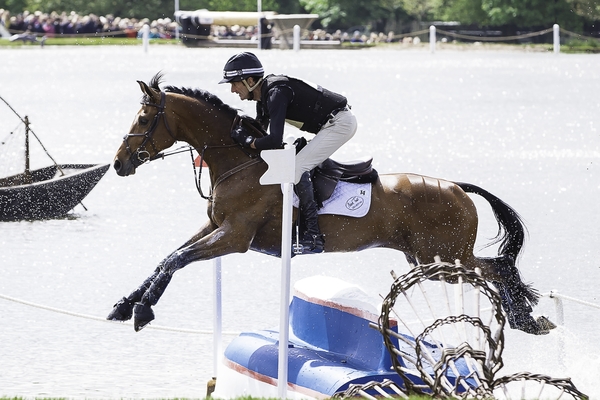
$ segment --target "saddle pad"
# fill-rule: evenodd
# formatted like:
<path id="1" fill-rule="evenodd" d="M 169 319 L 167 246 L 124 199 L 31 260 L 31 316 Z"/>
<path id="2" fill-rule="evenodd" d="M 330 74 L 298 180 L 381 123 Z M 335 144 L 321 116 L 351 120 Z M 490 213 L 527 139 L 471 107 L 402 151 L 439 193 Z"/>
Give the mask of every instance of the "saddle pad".
<path id="1" fill-rule="evenodd" d="M 371 201 L 371 191 L 372 185 L 369 183 L 363 183 L 359 184 L 339 181 L 330 198 L 323 203 L 323 207 L 318 210 L 318 214 L 330 214 L 341 215 L 359 218 L 364 216 L 369 212 Z M 294 207 L 298 207 L 299 200 L 296 194 L 294 193 L 293 203 Z"/>

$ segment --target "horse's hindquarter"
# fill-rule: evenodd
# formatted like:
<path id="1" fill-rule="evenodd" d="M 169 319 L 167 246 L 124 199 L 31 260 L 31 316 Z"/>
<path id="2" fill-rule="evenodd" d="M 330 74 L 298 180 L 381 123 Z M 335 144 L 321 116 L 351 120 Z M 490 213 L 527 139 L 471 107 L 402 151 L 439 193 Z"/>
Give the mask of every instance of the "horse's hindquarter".
<path id="1" fill-rule="evenodd" d="M 358 247 L 385 247 L 394 248 L 413 255 L 423 262 L 432 262 L 435 255 L 440 255 L 444 260 L 452 261 L 456 258 L 466 259 L 471 257 L 477 229 L 477 216 L 475 206 L 466 193 L 452 182 L 413 174 L 382 174 L 373 187 L 373 200 L 369 213 L 363 218 L 355 219 L 354 223 L 338 218 L 337 222 L 346 225 L 338 227 L 347 242 L 353 243 L 360 240 Z M 341 241 L 335 251 L 343 251 Z M 358 237 L 347 237 L 352 234 Z M 329 240 L 327 236 L 326 249 Z"/>

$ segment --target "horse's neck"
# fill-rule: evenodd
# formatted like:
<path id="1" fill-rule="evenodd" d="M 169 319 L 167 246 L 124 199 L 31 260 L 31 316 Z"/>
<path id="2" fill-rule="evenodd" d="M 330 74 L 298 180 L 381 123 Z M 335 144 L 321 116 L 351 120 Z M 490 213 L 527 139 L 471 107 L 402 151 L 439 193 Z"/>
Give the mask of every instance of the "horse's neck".
<path id="1" fill-rule="evenodd" d="M 230 136 L 236 115 L 231 115 L 223 111 L 218 110 L 210 105 L 199 102 L 197 107 L 179 107 L 184 110 L 190 110 L 178 116 L 181 123 L 177 133 L 177 139 L 186 142 L 197 150 L 210 169 L 211 180 L 213 180 L 250 160 L 250 156 L 234 143 Z"/>

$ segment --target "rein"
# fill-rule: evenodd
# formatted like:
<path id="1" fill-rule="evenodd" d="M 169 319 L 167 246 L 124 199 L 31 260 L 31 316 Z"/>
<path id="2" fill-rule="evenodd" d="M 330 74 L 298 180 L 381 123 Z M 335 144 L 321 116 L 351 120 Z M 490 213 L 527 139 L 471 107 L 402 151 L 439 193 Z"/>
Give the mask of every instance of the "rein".
<path id="1" fill-rule="evenodd" d="M 234 144 L 228 145 L 211 146 L 205 145 L 200 154 L 200 163 L 199 172 L 197 176 L 194 162 L 193 153 L 191 152 L 197 189 L 201 197 L 204 199 L 212 202 L 213 199 L 212 194 L 218 185 L 225 180 L 235 174 L 251 166 L 259 163 L 263 161 L 260 156 L 251 154 L 238 144 Z M 209 149 L 220 148 L 228 148 L 231 147 L 239 147 L 245 154 L 251 158 L 250 160 L 231 169 L 218 177 L 210 189 L 209 196 L 204 195 L 201 186 L 202 165 L 205 151 Z M 241 126 L 242 120 L 236 113 L 230 131 L 233 131 L 236 126 Z"/>
<path id="2" fill-rule="evenodd" d="M 135 162 L 136 166 L 173 155 L 181 153 L 189 150 L 191 156 L 195 182 L 197 190 L 202 198 L 212 202 L 213 199 L 212 194 L 218 185 L 230 177 L 247 168 L 263 161 L 258 155 L 251 154 L 238 144 L 222 145 L 205 145 L 200 153 L 200 165 L 198 174 L 196 173 L 195 160 L 192 146 L 184 146 L 169 152 L 160 152 L 151 158 L 146 150 L 139 151 L 149 141 L 153 148 L 156 149 L 152 140 L 152 135 L 157 127 L 161 116 L 162 116 L 166 127 L 169 134 L 177 141 L 172 133 L 164 116 L 165 104 L 165 93 L 161 91 L 161 104 L 145 103 L 144 104 L 157 107 L 159 110 L 155 116 L 150 127 L 146 132 L 137 134 L 127 134 L 124 138 L 127 151 Z M 252 159 L 235 167 L 219 176 L 211 187 L 208 197 L 204 194 L 201 186 L 202 166 L 205 152 L 209 149 L 226 148 L 232 148 L 236 147 L 239 148 Z M 138 137 L 143 135 L 145 139 L 135 152 L 132 152 L 127 141 L 128 137 Z M 233 121 L 230 131 L 242 123 L 242 119 L 237 114 Z"/>
<path id="3" fill-rule="evenodd" d="M 192 148 L 190 145 L 190 153 L 192 160 L 192 164 L 194 172 L 196 186 L 200 196 L 204 199 L 212 202 L 213 199 L 212 194 L 218 185 L 230 177 L 247 168 L 256 164 L 263 162 L 263 160 L 258 156 L 251 156 L 250 160 L 227 171 L 218 177 L 210 189 L 209 196 L 204 195 L 201 185 L 202 165 L 204 158 L 204 154 L 207 149 L 237 147 L 237 143 L 232 145 L 212 146 L 204 146 L 200 154 L 200 165 L 198 174 L 196 176 L 195 160 L 193 154 Z"/>

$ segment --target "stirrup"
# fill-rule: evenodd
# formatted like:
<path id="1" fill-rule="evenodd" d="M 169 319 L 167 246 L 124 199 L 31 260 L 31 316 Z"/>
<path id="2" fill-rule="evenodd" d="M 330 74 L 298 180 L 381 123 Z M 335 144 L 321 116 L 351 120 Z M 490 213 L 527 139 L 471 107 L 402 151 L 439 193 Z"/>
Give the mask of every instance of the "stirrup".
<path id="1" fill-rule="evenodd" d="M 324 234 L 311 234 L 305 233 L 301 241 L 296 240 L 293 244 L 293 250 L 294 254 L 316 254 L 324 252 Z"/>

